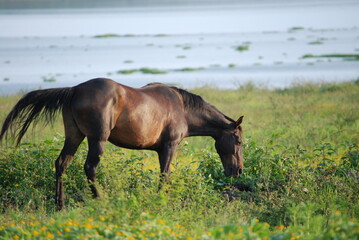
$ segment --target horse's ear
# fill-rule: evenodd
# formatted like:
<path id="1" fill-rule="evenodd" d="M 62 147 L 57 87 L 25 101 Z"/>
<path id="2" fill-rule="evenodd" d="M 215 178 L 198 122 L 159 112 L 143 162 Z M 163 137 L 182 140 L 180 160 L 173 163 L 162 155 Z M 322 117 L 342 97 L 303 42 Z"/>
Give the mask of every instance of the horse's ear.
<path id="1" fill-rule="evenodd" d="M 243 121 L 243 117 L 245 116 L 243 116 L 239 117 L 239 118 L 235 123 L 236 128 L 238 128 L 242 122 Z"/>

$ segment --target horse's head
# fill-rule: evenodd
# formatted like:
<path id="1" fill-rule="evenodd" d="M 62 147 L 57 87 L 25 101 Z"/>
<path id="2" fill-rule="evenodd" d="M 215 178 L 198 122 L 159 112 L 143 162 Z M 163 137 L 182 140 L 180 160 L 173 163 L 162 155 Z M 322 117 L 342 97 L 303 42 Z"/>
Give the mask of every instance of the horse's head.
<path id="1" fill-rule="evenodd" d="M 240 125 L 243 119 L 242 115 L 235 123 L 233 128 L 228 130 L 223 131 L 223 133 L 216 139 L 215 146 L 218 153 L 221 159 L 224 168 L 224 172 L 226 176 L 232 176 L 236 178 L 242 173 L 243 169 L 242 141 L 241 134 L 242 130 Z"/>

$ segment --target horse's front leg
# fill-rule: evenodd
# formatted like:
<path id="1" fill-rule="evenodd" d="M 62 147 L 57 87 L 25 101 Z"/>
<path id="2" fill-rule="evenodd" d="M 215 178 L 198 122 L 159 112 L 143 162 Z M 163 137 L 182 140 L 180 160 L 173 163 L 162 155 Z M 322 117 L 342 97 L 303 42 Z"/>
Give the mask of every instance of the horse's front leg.
<path id="1" fill-rule="evenodd" d="M 159 151 L 157 151 L 157 152 L 159 156 L 160 168 L 161 174 L 160 178 L 159 191 L 162 187 L 164 182 L 168 182 L 169 181 L 170 169 L 170 165 L 176 150 L 178 146 L 179 142 L 175 141 L 177 142 L 171 142 L 165 143 Z"/>

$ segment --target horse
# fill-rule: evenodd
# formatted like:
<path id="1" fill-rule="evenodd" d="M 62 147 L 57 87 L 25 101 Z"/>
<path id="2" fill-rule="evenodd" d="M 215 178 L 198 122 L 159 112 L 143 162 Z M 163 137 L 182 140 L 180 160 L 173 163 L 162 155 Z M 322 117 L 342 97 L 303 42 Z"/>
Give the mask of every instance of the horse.
<path id="1" fill-rule="evenodd" d="M 107 141 L 119 147 L 134 149 L 152 150 L 157 152 L 160 166 L 161 178 L 169 179 L 171 161 L 179 144 L 183 138 L 194 136 L 209 136 L 215 139 L 215 147 L 220 157 L 226 176 L 239 177 L 243 169 L 242 140 L 242 131 L 241 124 L 244 116 L 239 117 L 236 121 L 226 116 L 200 96 L 179 88 L 158 83 L 152 83 L 140 88 L 132 88 L 118 83 L 110 79 L 102 78 L 96 78 L 82 83 L 73 87 L 44 89 L 32 91 L 23 96 L 15 105 L 4 121 L 0 134 L 0 141 L 10 135 L 15 138 L 17 146 L 33 121 L 34 125 L 42 119 L 48 124 L 54 120 L 58 112 L 62 112 L 65 135 L 64 145 L 55 163 L 56 175 L 56 184 L 55 201 L 58 211 L 65 208 L 65 197 L 62 177 L 82 141 L 86 137 L 88 141 L 88 152 L 84 168 L 93 196 L 99 198 L 99 192 L 95 185 L 97 168 L 104 151 L 104 146 Z"/>

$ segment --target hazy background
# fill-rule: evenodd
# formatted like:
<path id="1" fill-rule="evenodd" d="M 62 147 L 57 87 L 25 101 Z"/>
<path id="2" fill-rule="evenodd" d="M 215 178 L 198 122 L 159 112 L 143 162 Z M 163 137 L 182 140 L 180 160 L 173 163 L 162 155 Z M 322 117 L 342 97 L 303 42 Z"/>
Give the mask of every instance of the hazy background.
<path id="1" fill-rule="evenodd" d="M 320 0 L 284 1 L 280 0 L 198 1 L 166 1 L 162 0 L 144 1 L 115 1 L 111 0 L 99 1 L 17 0 L 0 1 L 0 72 L 0 95 L 12 94 L 22 90 L 50 87 L 71 86 L 95 77 L 107 77 L 131 86 L 138 87 L 153 81 L 179 85 L 186 88 L 192 88 L 206 85 L 222 88 L 236 88 L 249 82 L 257 85 L 269 87 L 284 87 L 303 82 L 351 81 L 359 78 L 359 1 L 349 0 Z M 143 67 L 150 71 L 142 71 Z"/>

